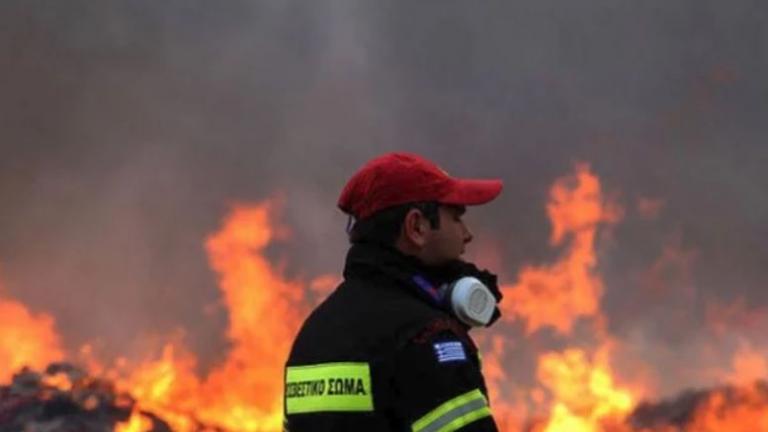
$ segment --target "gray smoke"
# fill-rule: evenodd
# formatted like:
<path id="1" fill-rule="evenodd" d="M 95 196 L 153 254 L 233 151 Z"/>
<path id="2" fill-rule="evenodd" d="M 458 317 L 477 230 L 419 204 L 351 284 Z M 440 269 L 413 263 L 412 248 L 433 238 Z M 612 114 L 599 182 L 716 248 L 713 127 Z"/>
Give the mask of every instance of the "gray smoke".
<path id="1" fill-rule="evenodd" d="M 202 246 L 233 202 L 256 202 L 280 193 L 285 197 L 284 223 L 295 231 L 292 240 L 270 252 L 286 259 L 289 275 L 304 276 L 340 271 L 346 246 L 345 219 L 335 208 L 336 197 L 348 176 L 370 157 L 396 149 L 413 151 L 434 159 L 456 176 L 503 178 L 507 187 L 500 201 L 469 213 L 469 220 L 503 247 L 503 273 L 514 275 L 522 264 L 547 262 L 558 254 L 547 246 L 549 228 L 544 209 L 549 186 L 580 160 L 591 164 L 609 194 L 627 210 L 600 259 L 608 291 L 605 299 L 611 332 L 634 343 L 634 355 L 652 369 L 669 371 L 666 392 L 692 383 L 679 375 L 712 339 L 704 322 L 708 305 L 744 299 L 748 309 L 767 306 L 768 224 L 766 124 L 768 120 L 768 6 L 759 0 L 609 1 L 464 2 L 450 1 L 389 2 L 331 1 L 85 1 L 5 0 L 0 5 L 0 265 L 7 292 L 34 308 L 54 314 L 69 346 L 97 339 L 106 352 L 122 352 L 140 336 L 185 327 L 189 344 L 208 364 L 222 356 L 225 310 L 202 311 L 219 300 L 214 278 Z M 641 197 L 664 201 L 657 219 L 642 218 L 634 207 Z M 654 267 L 669 246 L 689 257 Z M 733 334 L 758 340 L 761 332 L 737 325 Z M 727 335 L 722 346 L 734 348 Z"/>

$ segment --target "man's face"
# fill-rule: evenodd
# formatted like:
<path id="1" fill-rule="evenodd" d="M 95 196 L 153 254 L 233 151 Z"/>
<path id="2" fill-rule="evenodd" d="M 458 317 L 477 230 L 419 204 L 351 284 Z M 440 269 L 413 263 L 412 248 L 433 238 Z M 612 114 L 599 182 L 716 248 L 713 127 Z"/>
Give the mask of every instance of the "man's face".
<path id="1" fill-rule="evenodd" d="M 440 205 L 438 209 L 440 223 L 438 228 L 430 231 L 423 248 L 421 258 L 424 263 L 430 265 L 441 265 L 453 260 L 459 259 L 465 250 L 465 245 L 472 240 L 472 234 L 462 218 L 465 212 L 465 207 L 459 206 Z"/>

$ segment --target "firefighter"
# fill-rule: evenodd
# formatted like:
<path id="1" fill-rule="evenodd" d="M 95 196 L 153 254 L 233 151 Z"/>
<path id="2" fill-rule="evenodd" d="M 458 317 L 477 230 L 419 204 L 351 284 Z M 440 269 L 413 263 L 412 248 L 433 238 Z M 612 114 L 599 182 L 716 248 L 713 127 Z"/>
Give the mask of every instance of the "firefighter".
<path id="1" fill-rule="evenodd" d="M 501 298 L 495 275 L 459 259 L 473 236 L 462 217 L 467 206 L 485 204 L 498 196 L 502 188 L 501 180 L 470 180 L 453 178 L 433 163 L 415 154 L 391 153 L 370 160 L 348 181 L 338 201 L 339 208 L 350 216 L 348 228 L 351 246 L 346 257 L 343 282 L 307 317 L 294 342 L 285 368 L 284 409 L 284 432 L 367 432 L 400 431 L 427 432 L 473 432 L 498 431 L 491 413 L 478 350 L 467 332 L 473 327 L 488 327 L 501 316 L 497 306 Z"/>

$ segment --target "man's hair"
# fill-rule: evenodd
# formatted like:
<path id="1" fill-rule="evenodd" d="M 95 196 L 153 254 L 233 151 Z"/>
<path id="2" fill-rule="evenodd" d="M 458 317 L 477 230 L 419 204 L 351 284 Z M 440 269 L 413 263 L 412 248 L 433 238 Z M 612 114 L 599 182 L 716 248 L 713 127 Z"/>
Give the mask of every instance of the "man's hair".
<path id="1" fill-rule="evenodd" d="M 409 203 L 388 208 L 380 211 L 364 219 L 355 222 L 349 231 L 349 237 L 350 243 L 375 243 L 389 246 L 393 246 L 399 235 L 406 215 L 412 209 L 418 209 L 428 220 L 432 229 L 439 229 L 440 225 L 438 203 L 430 201 L 431 202 L 423 202 Z"/>

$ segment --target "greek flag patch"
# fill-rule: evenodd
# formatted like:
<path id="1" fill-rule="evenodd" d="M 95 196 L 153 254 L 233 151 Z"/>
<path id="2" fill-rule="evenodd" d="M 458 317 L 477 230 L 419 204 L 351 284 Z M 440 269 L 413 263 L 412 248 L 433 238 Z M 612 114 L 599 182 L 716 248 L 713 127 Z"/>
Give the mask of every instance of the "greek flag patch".
<path id="1" fill-rule="evenodd" d="M 457 361 L 466 361 L 467 359 L 463 345 L 457 341 L 451 341 L 447 342 L 435 343 L 433 345 L 438 362 L 443 363 Z"/>

